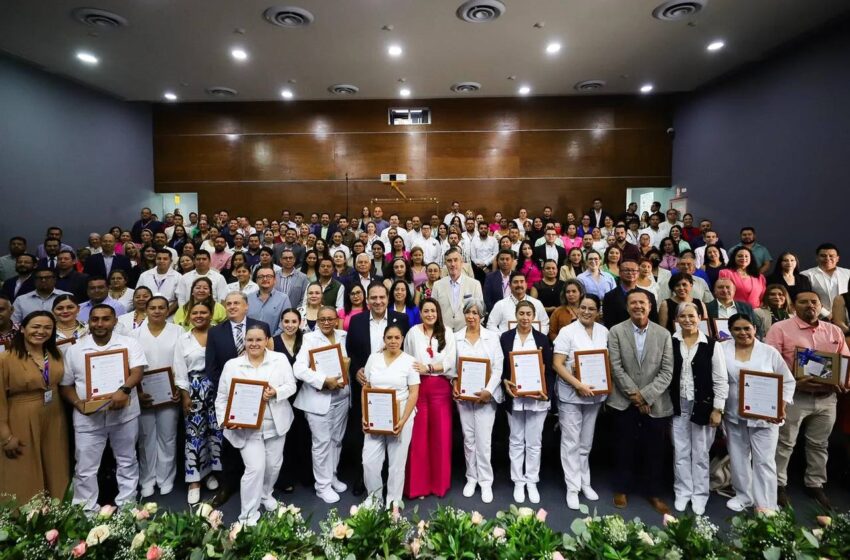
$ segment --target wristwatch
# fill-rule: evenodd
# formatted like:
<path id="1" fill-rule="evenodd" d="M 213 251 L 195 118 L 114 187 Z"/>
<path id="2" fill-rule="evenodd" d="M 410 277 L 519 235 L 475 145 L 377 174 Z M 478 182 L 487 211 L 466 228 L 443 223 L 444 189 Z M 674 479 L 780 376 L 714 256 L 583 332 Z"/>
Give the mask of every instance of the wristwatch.
<path id="1" fill-rule="evenodd" d="M 132 390 L 131 388 L 126 386 L 122 385 L 119 389 L 127 395 L 130 395 Z"/>

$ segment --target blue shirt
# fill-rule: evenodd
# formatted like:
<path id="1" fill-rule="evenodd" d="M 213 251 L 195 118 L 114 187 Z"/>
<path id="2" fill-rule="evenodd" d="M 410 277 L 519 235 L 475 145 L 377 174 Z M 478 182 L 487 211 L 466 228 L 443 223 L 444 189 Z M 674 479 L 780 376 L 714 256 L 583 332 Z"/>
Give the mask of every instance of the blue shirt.
<path id="1" fill-rule="evenodd" d="M 577 276 L 577 280 L 584 286 L 586 293 L 596 295 L 601 301 L 607 293 L 616 287 L 616 283 L 613 276 L 601 270 L 598 280 L 593 277 L 590 271 L 585 271 Z"/>
<path id="2" fill-rule="evenodd" d="M 80 305 L 80 310 L 77 319 L 84 324 L 88 322 L 90 313 L 95 303 L 90 300 Z M 108 305 L 114 309 L 117 317 L 126 313 L 127 312 L 123 304 L 108 296 L 100 303 L 103 304 Z"/>
<path id="3" fill-rule="evenodd" d="M 260 297 L 260 292 L 254 292 L 248 296 L 248 317 L 260 321 L 265 322 L 270 328 L 272 332 L 272 336 L 276 336 L 282 332 L 281 321 L 282 312 L 286 309 L 292 307 L 289 297 L 285 294 L 276 290 L 272 290 L 268 298 L 264 302 Z"/>

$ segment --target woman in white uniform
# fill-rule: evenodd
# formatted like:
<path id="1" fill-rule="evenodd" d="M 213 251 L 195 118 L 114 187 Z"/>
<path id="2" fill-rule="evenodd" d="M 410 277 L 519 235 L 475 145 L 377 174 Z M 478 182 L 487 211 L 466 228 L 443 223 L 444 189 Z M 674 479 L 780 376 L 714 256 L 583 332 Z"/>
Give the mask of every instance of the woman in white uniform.
<path id="1" fill-rule="evenodd" d="M 463 444 L 466 467 L 466 484 L 463 489 L 463 496 L 473 497 L 477 484 L 481 489 L 481 498 L 484 503 L 491 503 L 493 499 L 492 486 L 494 477 L 491 462 L 491 450 L 492 432 L 498 403 L 502 402 L 504 398 L 501 385 L 503 357 L 498 334 L 493 331 L 481 327 L 481 321 L 486 311 L 482 300 L 473 299 L 466 302 L 463 309 L 466 326 L 454 334 L 458 359 L 463 358 L 489 359 L 491 369 L 489 381 L 484 389 L 474 395 L 478 399 L 474 401 L 460 399 L 459 388 L 455 382 L 453 393 L 458 410 L 463 438 Z"/>
<path id="2" fill-rule="evenodd" d="M 76 343 L 76 340 L 88 334 L 88 326 L 77 319 L 80 308 L 74 297 L 69 294 L 62 294 L 55 298 L 52 305 L 52 312 L 56 319 L 56 339 L 58 348 L 63 355 L 71 345 Z"/>
<path id="3" fill-rule="evenodd" d="M 165 495 L 171 492 L 176 472 L 175 455 L 176 449 L 177 424 L 179 413 L 177 405 L 181 399 L 179 392 L 174 394 L 171 403 L 156 407 L 149 406 L 150 398 L 142 391 L 144 381 L 139 387 L 139 397 L 142 408 L 139 420 L 139 438 L 138 445 L 141 495 L 144 499 L 153 495 L 155 486 L 159 488 L 161 494 Z M 154 296 L 147 301 L 147 321 L 130 335 L 138 341 L 144 352 L 148 363 L 146 371 L 164 368 L 173 368 L 174 350 L 177 340 L 183 333 L 183 329 L 175 324 L 166 322 L 169 304 L 168 300 L 161 296 Z"/>
<path id="4" fill-rule="evenodd" d="M 607 350 L 608 330 L 597 321 L 601 305 L 598 296 L 589 294 L 583 296 L 579 302 L 577 320 L 562 328 L 554 340 L 553 368 L 558 377 L 558 405 L 561 436 L 561 461 L 567 489 L 566 501 L 569 508 L 575 510 L 579 509 L 579 491 L 588 501 L 598 501 L 598 495 L 591 486 L 589 456 L 593 443 L 596 422 L 599 411 L 608 395 L 594 395 L 594 387 L 581 382 L 575 375 L 575 351 Z"/>
<path id="5" fill-rule="evenodd" d="M 780 425 L 784 420 L 784 410 L 780 421 L 772 422 L 756 419 L 743 419 L 738 416 L 739 398 L 739 375 L 741 370 L 781 373 L 783 377 L 783 399 L 786 405 L 792 404 L 796 383 L 780 353 L 772 347 L 757 340 L 755 327 L 748 316 L 736 314 L 729 318 L 728 324 L 733 338 L 722 343 L 727 367 L 729 388 L 724 421 L 730 458 L 732 483 L 736 495 L 727 502 L 727 507 L 735 512 L 753 506 L 758 510 L 777 510 L 777 478 L 775 457 Z"/>
<path id="6" fill-rule="evenodd" d="M 312 436 L 312 463 L 316 495 L 326 503 L 337 503 L 340 498 L 338 492 L 344 492 L 348 487 L 337 478 L 337 469 L 350 406 L 350 389 L 341 378 L 323 375 L 310 365 L 310 350 L 338 344 L 345 359 L 346 357 L 346 331 L 335 329 L 338 319 L 336 308 L 324 305 L 319 312 L 317 330 L 304 334 L 294 367 L 295 377 L 302 382 L 294 403 L 295 408 L 304 411 Z"/>
<path id="7" fill-rule="evenodd" d="M 293 420 L 293 413 L 288 397 L 296 392 L 297 385 L 288 359 L 283 354 L 266 349 L 270 340 L 262 327 L 255 325 L 247 328 L 245 335 L 245 354 L 226 362 L 220 378 L 216 401 L 216 417 L 222 419 L 224 435 L 234 448 L 239 449 L 245 466 L 240 488 L 241 508 L 239 521 L 253 526 L 260 519 L 260 504 L 268 511 L 276 510 L 278 504 L 272 494 L 283 460 L 283 452 L 286 434 Z M 260 427 L 256 429 L 242 428 L 229 428 L 226 422 L 226 413 L 231 385 L 234 379 L 247 379 L 266 382 L 263 397 L 267 404 Z"/>
<path id="8" fill-rule="evenodd" d="M 365 387 L 395 390 L 398 409 L 398 421 L 392 435 L 365 434 L 362 455 L 365 487 L 371 499 L 380 499 L 383 488 L 382 471 L 385 455 L 389 461 L 386 502 L 388 507 L 397 507 L 402 500 L 408 451 L 414 423 L 415 409 L 419 391 L 419 375 L 414 368 L 415 358 L 402 351 L 404 337 L 400 328 L 395 325 L 389 325 L 383 332 L 384 350 L 370 355 L 363 371 L 358 379 Z M 365 433 L 367 427 L 364 421 L 363 428 Z"/>
<path id="9" fill-rule="evenodd" d="M 116 328 L 121 335 L 129 336 L 145 322 L 147 315 L 147 303 L 153 295 L 152 291 L 146 286 L 139 286 L 133 293 L 132 305 L 125 309 L 132 310 L 119 316 L 117 320 L 118 324 Z"/>

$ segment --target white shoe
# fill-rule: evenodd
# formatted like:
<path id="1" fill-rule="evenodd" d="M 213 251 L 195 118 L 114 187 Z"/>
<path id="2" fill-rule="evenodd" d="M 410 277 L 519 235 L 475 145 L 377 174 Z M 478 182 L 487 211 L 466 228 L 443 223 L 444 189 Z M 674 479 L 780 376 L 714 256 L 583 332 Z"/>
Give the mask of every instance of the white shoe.
<path id="1" fill-rule="evenodd" d="M 317 496 L 326 503 L 330 504 L 338 502 L 340 499 L 340 495 L 333 489 L 329 489 L 322 492 L 317 492 Z"/>
<path id="2" fill-rule="evenodd" d="M 151 486 L 147 487 L 142 487 L 141 492 L 141 497 L 143 498 L 147 498 L 153 495 L 155 491 L 155 487 L 154 486 Z"/>
<path id="3" fill-rule="evenodd" d="M 487 503 L 491 503 L 493 500 L 493 494 L 491 486 L 485 486 L 481 485 L 481 496 L 482 502 Z"/>
<path id="4" fill-rule="evenodd" d="M 566 500 L 568 508 L 574 510 L 578 510 L 580 506 L 579 498 L 577 492 L 568 492 L 566 496 Z"/>
<path id="5" fill-rule="evenodd" d="M 692 501 L 691 506 L 692 510 L 694 514 L 700 516 L 704 515 L 705 511 L 706 505 L 705 503 L 697 502 Z"/>
<path id="6" fill-rule="evenodd" d="M 187 500 L 190 505 L 194 505 L 198 503 L 200 499 L 200 487 L 190 488 L 188 492 Z"/>
<path id="7" fill-rule="evenodd" d="M 753 504 L 744 504 L 737 495 L 726 502 L 726 506 L 731 510 L 736 512 L 740 512 L 747 508 Z"/>
<path id="8" fill-rule="evenodd" d="M 214 475 L 211 475 L 206 478 L 205 484 L 207 489 L 213 491 L 219 489 L 219 483 L 217 479 Z"/>
<path id="9" fill-rule="evenodd" d="M 340 493 L 344 492 L 348 489 L 348 485 L 341 481 L 336 478 L 333 478 L 331 486 L 334 492 Z"/>
<path id="10" fill-rule="evenodd" d="M 525 487 L 524 483 L 515 483 L 515 486 L 513 494 L 513 498 L 516 503 L 523 503 L 525 500 Z"/>
<path id="11" fill-rule="evenodd" d="M 278 508 L 278 502 L 274 497 L 262 498 L 262 506 L 268 511 L 276 511 Z"/>
<path id="12" fill-rule="evenodd" d="M 465 485 L 462 492 L 464 497 L 469 498 L 473 496 L 476 490 L 477 482 L 473 480 L 469 480 Z"/>
<path id="13" fill-rule="evenodd" d="M 687 508 L 687 506 L 690 500 L 687 498 L 682 498 L 676 497 L 674 501 L 674 508 L 679 512 L 684 512 Z"/>
<path id="14" fill-rule="evenodd" d="M 526 486 L 529 499 L 531 503 L 536 504 L 540 503 L 540 496 L 536 484 L 528 483 Z"/>
<path id="15" fill-rule="evenodd" d="M 600 498 L 597 493 L 592 487 L 588 486 L 584 486 L 581 491 L 583 495 L 587 500 L 592 501 L 596 501 Z"/>
<path id="16" fill-rule="evenodd" d="M 170 486 L 160 487 L 160 495 L 166 495 L 170 494 L 173 490 L 173 485 L 168 485 Z"/>

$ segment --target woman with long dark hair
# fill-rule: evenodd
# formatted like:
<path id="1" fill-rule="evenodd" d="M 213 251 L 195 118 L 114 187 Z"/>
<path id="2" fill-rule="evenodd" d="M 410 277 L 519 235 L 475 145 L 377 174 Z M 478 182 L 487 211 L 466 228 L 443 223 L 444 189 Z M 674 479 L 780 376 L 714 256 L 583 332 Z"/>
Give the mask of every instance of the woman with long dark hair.
<path id="1" fill-rule="evenodd" d="M 730 256 L 730 261 L 726 269 L 719 272 L 718 278 L 727 278 L 735 285 L 734 300 L 746 302 L 754 309 L 760 307 L 762 297 L 766 288 L 766 279 L 760 272 L 750 249 L 742 246 L 735 249 Z"/>

